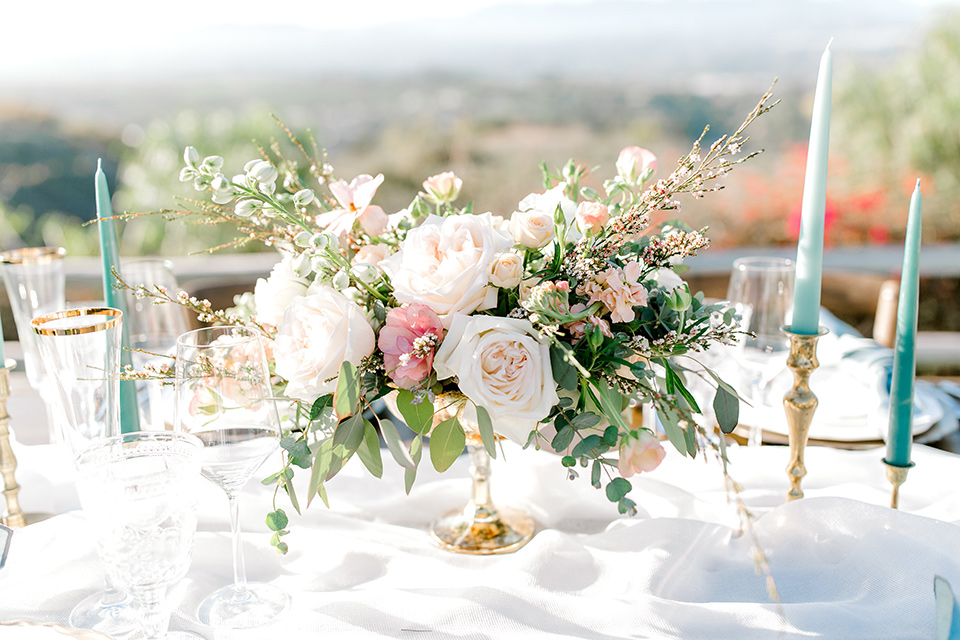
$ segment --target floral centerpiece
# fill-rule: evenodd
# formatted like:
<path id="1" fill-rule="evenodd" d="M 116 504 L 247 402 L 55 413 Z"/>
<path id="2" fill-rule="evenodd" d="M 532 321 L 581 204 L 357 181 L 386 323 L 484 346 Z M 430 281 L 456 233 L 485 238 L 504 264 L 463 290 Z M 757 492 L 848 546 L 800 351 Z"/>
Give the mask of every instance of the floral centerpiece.
<path id="1" fill-rule="evenodd" d="M 693 418 L 700 409 L 685 376 L 700 375 L 716 389 L 712 406 L 721 427 L 729 432 L 737 421 L 737 393 L 713 373 L 684 363 L 713 344 L 730 344 L 738 330 L 734 315 L 692 293 L 682 278 L 681 260 L 708 245 L 705 233 L 673 220 L 651 229 L 652 214 L 679 209 L 677 194 L 703 195 L 722 187 L 715 181 L 753 154 L 740 154 L 748 124 L 771 107 L 769 90 L 735 132 L 702 149 L 703 134 L 667 177 L 653 181 L 658 159 L 644 148 L 626 147 L 616 160 L 616 174 L 602 184 L 602 192 L 582 185 L 590 170 L 571 162 L 555 173 L 544 169 L 545 189 L 522 198 L 516 210 L 503 217 L 457 204 L 462 180 L 450 172 L 431 176 L 409 207 L 390 215 L 373 202 L 384 176 L 337 179 L 324 154 L 283 128 L 309 164 L 307 171 L 284 156 L 276 142 L 231 179 L 224 172 L 224 160 L 187 147 L 180 177 L 211 197 L 186 209 L 162 212 L 172 218 L 197 217 L 204 224 L 233 223 L 239 228 L 237 244 L 258 240 L 278 249 L 282 259 L 232 310 L 213 310 L 207 302 L 140 285 L 137 293 L 187 305 L 205 321 L 243 324 L 261 331 L 273 363 L 278 392 L 294 405 L 284 440 L 285 466 L 265 480 L 286 492 L 298 512 L 301 504 L 292 480 L 295 468 L 310 469 L 307 504 L 318 495 L 326 502 L 325 484 L 356 454 L 374 475 L 381 475 L 380 436 L 395 461 L 406 469 L 407 492 L 415 479 L 425 437 L 430 437 L 429 458 L 436 470 L 445 471 L 462 452 L 469 435 L 494 457 L 498 437 L 559 452 L 558 461 L 574 479 L 582 468 L 622 513 L 634 513 L 630 476 L 656 468 L 665 453 L 656 435 L 622 417 L 630 399 L 656 408 L 670 443 L 682 454 L 695 456 L 706 434 Z M 407 444 L 392 422 L 367 411 L 375 400 L 389 395 L 415 437 Z M 278 532 L 273 541 L 281 550 L 286 516 L 280 508 L 267 519 Z"/>

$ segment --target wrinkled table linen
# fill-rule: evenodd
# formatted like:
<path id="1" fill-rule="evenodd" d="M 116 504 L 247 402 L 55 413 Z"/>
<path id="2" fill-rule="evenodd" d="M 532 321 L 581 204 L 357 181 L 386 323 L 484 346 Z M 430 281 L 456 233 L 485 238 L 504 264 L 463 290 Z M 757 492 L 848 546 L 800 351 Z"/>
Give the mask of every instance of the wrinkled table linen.
<path id="1" fill-rule="evenodd" d="M 935 637 L 936 612 L 933 585 L 935 574 L 960 587 L 960 457 L 923 446 L 914 446 L 915 466 L 901 492 L 901 511 L 891 510 L 881 450 L 849 451 L 808 447 L 804 499 L 786 504 L 788 451 L 785 447 L 732 448 L 731 473 L 742 486 L 742 499 L 755 517 L 752 533 L 743 533 L 717 461 L 688 460 L 671 451 L 659 469 L 633 480 L 638 516 L 625 517 L 583 478 L 571 482 L 554 455 L 507 446 L 505 458 L 494 462 L 493 490 L 496 503 L 523 508 L 538 521 L 538 535 L 515 554 L 493 557 L 454 555 L 432 546 L 426 531 L 431 517 L 464 504 L 470 489 L 465 455 L 442 477 L 424 466 L 410 496 L 404 496 L 401 470 L 385 458 L 385 479 L 372 479 L 358 462 L 351 462 L 329 486 L 330 510 L 318 500 L 299 518 L 282 496 L 278 501 L 291 515 L 288 555 L 279 555 L 269 545 L 264 516 L 271 508 L 272 491 L 253 481 L 244 489 L 241 504 L 248 578 L 275 584 L 293 595 L 292 609 L 271 627 L 242 632 L 218 632 L 197 622 L 196 609 L 206 595 L 232 580 L 227 502 L 221 491 L 210 483 L 201 484 L 201 515 L 190 572 L 170 594 L 175 606 L 170 629 L 192 631 L 204 638 L 491 638 L 787 638 L 898 639 Z M 102 586 L 104 576 L 68 478 L 66 458 L 49 445 L 17 448 L 22 501 L 27 511 L 51 511 L 61 514 L 16 532 L 7 565 L 0 573 L 0 620 L 27 619 L 64 623 L 74 603 Z M 780 603 L 772 600 L 765 575 L 756 572 L 755 539 L 766 555 Z"/>

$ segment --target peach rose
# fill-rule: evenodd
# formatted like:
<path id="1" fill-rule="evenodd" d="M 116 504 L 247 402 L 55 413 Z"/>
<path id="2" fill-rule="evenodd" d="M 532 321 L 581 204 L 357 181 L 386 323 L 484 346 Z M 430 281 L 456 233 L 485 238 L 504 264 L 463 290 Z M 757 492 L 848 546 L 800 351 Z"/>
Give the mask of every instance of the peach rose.
<path id="1" fill-rule="evenodd" d="M 630 433 L 621 445 L 618 467 L 621 476 L 626 479 L 638 473 L 652 471 L 657 468 L 667 454 L 656 437 L 648 431 L 641 429 Z"/>
<path id="2" fill-rule="evenodd" d="M 607 206 L 598 202 L 584 201 L 579 204 L 575 214 L 578 227 L 583 234 L 595 235 L 601 232 L 609 219 L 609 211 Z"/>

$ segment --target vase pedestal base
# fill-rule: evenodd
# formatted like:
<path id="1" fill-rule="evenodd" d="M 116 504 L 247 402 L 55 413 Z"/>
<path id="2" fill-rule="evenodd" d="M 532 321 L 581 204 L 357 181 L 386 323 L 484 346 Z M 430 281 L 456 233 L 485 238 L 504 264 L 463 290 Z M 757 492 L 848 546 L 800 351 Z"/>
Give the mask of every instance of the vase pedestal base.
<path id="1" fill-rule="evenodd" d="M 474 513 L 472 509 L 452 511 L 442 516 L 431 523 L 430 533 L 433 540 L 444 549 L 456 553 L 478 555 L 491 555 L 511 553 L 519 549 L 532 539 L 535 532 L 535 524 L 532 518 L 521 511 L 507 507 L 488 512 L 481 509 Z"/>

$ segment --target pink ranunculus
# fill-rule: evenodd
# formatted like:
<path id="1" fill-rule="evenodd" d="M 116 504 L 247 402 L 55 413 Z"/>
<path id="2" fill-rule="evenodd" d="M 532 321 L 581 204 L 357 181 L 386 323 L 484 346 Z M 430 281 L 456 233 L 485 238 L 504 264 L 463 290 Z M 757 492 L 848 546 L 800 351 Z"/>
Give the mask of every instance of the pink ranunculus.
<path id="1" fill-rule="evenodd" d="M 356 177 L 348 185 L 343 179 L 332 183 L 328 186 L 342 208 L 336 209 L 316 216 L 316 223 L 336 235 L 343 236 L 351 231 L 358 220 L 369 235 L 379 235 L 387 226 L 387 215 L 379 206 L 370 204 L 379 186 L 385 178 L 381 173 L 375 178 L 365 174 Z"/>
<path id="2" fill-rule="evenodd" d="M 579 204 L 575 214 L 578 227 L 583 234 L 589 234 L 594 235 L 601 232 L 609 219 L 609 211 L 607 206 L 598 202 L 584 201 Z"/>
<path id="3" fill-rule="evenodd" d="M 379 333 L 378 345 L 384 356 L 384 363 L 387 373 L 396 385 L 404 389 L 411 389 L 429 376 L 432 369 L 435 350 L 442 340 L 444 333 L 443 326 L 437 314 L 425 304 L 411 303 L 390 310 L 386 318 L 386 323 Z"/>
<path id="4" fill-rule="evenodd" d="M 636 184 L 647 179 L 656 171 L 657 165 L 656 156 L 648 150 L 637 146 L 625 147 L 620 153 L 616 165 L 619 174 L 627 183 Z"/>
<path id="5" fill-rule="evenodd" d="M 655 435 L 646 430 L 641 429 L 631 433 L 621 445 L 618 464 L 618 469 L 622 478 L 628 478 L 638 473 L 652 471 L 657 468 L 667 454 Z"/>
<path id="6" fill-rule="evenodd" d="M 458 196 L 462 186 L 462 180 L 455 175 L 451 170 L 443 173 L 429 177 L 422 184 L 428 198 L 435 203 L 446 203 L 454 201 Z"/>

